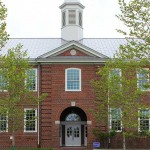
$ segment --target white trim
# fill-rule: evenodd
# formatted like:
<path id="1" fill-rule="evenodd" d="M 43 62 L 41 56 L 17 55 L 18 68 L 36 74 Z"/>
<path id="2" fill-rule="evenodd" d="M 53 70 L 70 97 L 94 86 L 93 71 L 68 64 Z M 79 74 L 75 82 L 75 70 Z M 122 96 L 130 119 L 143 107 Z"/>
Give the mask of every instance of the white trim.
<path id="1" fill-rule="evenodd" d="M 71 41 L 67 43 L 51 51 L 39 56 L 38 58 L 44 58 L 54 55 L 59 52 L 63 50 L 65 51 L 69 49 L 67 48 L 74 47 L 72 48 L 76 47 L 78 49 L 79 48 L 90 54 L 94 54 L 92 55 L 102 58 L 108 58 L 108 57 L 94 50 L 93 49 L 86 46 L 76 41 Z"/>
<path id="2" fill-rule="evenodd" d="M 65 70 L 65 91 L 76 91 L 81 91 L 81 69 L 79 68 L 68 68 L 66 69 Z M 67 87 L 67 71 L 69 70 L 78 70 L 79 72 L 79 89 L 73 89 L 69 90 L 71 89 L 68 90 Z"/>
<path id="3" fill-rule="evenodd" d="M 37 109 L 35 108 L 24 108 L 24 132 L 27 133 L 37 132 Z M 26 131 L 26 120 L 25 116 L 27 116 L 25 114 L 27 110 L 35 110 L 35 130 L 33 131 Z"/>

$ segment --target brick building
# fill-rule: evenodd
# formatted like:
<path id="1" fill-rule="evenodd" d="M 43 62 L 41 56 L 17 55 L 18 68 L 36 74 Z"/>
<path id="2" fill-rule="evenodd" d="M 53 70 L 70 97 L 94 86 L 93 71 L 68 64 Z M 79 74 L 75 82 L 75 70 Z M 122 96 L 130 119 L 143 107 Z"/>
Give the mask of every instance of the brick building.
<path id="1" fill-rule="evenodd" d="M 79 150 L 84 149 L 92 149 L 92 142 L 95 140 L 91 130 L 95 127 L 95 120 L 90 111 L 92 107 L 94 110 L 94 102 L 95 98 L 94 91 L 90 83 L 91 79 L 96 78 L 96 72 L 98 67 L 104 65 L 106 60 L 112 57 L 116 50 L 118 50 L 120 44 L 126 44 L 126 39 L 92 39 L 83 38 L 83 21 L 82 17 L 84 6 L 77 0 L 66 0 L 60 7 L 62 15 L 62 19 L 61 38 L 57 39 L 35 39 L 10 39 L 5 47 L 6 50 L 17 45 L 19 43 L 23 44 L 23 49 L 28 50 L 28 54 L 30 58 L 30 63 L 34 66 L 33 71 L 35 75 L 31 89 L 38 95 L 42 93 L 47 93 L 48 95 L 42 103 L 42 104 L 34 108 L 29 106 L 24 106 L 24 111 L 27 112 L 26 115 L 33 116 L 37 116 L 38 119 L 33 120 L 33 126 L 27 125 L 28 120 L 24 119 L 24 125 L 22 126 L 22 130 L 18 131 L 16 135 L 16 146 L 25 147 L 25 146 L 40 147 L 44 147 L 48 148 L 53 147 L 56 149 L 60 149 L 64 150 L 68 147 L 74 147 Z M 11 146 L 10 134 L 6 127 L 10 126 L 6 117 L 0 117 L 0 123 L 4 122 L 4 126 L 0 125 L 0 130 L 5 132 L 0 133 L 0 146 Z M 118 148 L 122 147 L 119 141 L 112 146 Z M 145 148 L 150 147 L 148 139 Z M 150 119 L 148 122 L 148 127 L 150 127 Z"/>

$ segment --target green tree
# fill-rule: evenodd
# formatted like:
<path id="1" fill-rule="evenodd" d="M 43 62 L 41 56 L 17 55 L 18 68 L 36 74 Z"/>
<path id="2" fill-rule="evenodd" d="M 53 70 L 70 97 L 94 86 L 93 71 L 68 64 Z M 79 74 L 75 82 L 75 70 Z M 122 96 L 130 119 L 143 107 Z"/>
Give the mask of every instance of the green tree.
<path id="1" fill-rule="evenodd" d="M 7 10 L 5 6 L 2 2 L 1 0 L 0 1 L 0 49 L 5 46 L 5 44 L 8 38 L 8 35 L 6 31 L 6 24 L 5 20 L 7 16 Z"/>
<path id="2" fill-rule="evenodd" d="M 135 58 L 135 57 L 140 59 L 147 58 L 149 59 L 150 57 L 150 1 L 148 0 L 130 0 L 129 4 L 124 1 L 126 0 L 118 0 L 118 1 L 120 8 L 121 13 L 118 15 L 117 16 L 120 21 L 126 26 L 127 31 L 121 30 L 120 29 L 118 30 L 117 31 L 125 35 L 128 43 L 127 45 L 122 45 L 120 51 L 122 51 L 123 55 L 119 57 L 131 58 Z"/>
<path id="3" fill-rule="evenodd" d="M 32 85 L 32 81 L 30 80 L 30 76 L 34 76 L 36 75 L 31 73 L 29 77 L 27 73 L 31 68 L 31 67 L 29 63 L 29 58 L 28 60 L 26 51 L 21 51 L 22 46 L 20 45 L 19 45 L 15 48 L 9 49 L 7 54 L 3 56 L 1 56 L 0 67 L 0 88 L 1 92 L 0 103 L 0 112 L 1 116 L 8 116 L 8 119 L 9 125 L 7 130 L 11 133 L 12 133 L 12 145 L 14 148 L 15 144 L 15 134 L 20 128 L 22 129 L 21 125 L 25 114 L 24 113 L 24 106 L 27 106 L 32 105 L 32 107 L 37 107 L 37 106 L 45 96 L 46 95 L 42 95 L 38 98 L 33 91 L 30 90 L 30 85 Z M 31 118 L 34 119 L 38 119 L 36 118 Z M 3 128 L 6 129 L 6 127 Z M 29 122 L 30 124 L 30 119 Z"/>
<path id="4" fill-rule="evenodd" d="M 114 56 L 107 61 L 104 67 L 99 68 L 98 72 L 99 80 L 94 81 L 93 84 L 97 98 L 95 102 L 97 107 L 97 111 L 95 114 L 96 119 L 100 121 L 103 125 L 108 126 L 108 131 L 113 130 L 118 130 L 122 131 L 123 139 L 123 149 L 126 150 L 126 135 L 132 135 L 134 131 L 138 131 L 139 124 L 138 119 L 142 113 L 138 113 L 138 109 L 145 110 L 150 107 L 145 101 L 145 97 L 149 96 L 147 91 L 150 87 L 149 79 L 150 70 L 143 69 L 150 65 L 149 58 L 150 60 L 150 8 L 150 0 L 131 0 L 128 4 L 123 0 L 118 0 L 121 12 L 122 13 L 116 16 L 124 23 L 127 28 L 129 32 L 118 30 L 118 32 L 123 33 L 126 37 L 127 43 L 124 45 L 120 45 L 118 52 Z M 143 132 L 147 132 L 147 128 L 142 128 L 142 124 L 140 129 L 145 131 Z M 149 117 L 148 115 L 144 117 Z"/>

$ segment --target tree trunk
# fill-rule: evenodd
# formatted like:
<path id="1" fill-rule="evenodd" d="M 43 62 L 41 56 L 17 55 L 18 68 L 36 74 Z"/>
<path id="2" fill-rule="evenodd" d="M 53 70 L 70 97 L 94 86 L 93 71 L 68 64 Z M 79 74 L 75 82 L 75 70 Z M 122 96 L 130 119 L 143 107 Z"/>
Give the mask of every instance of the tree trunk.
<path id="1" fill-rule="evenodd" d="M 12 147 L 15 147 L 15 132 L 13 130 L 12 135 Z"/>
<path id="2" fill-rule="evenodd" d="M 124 131 L 123 134 L 123 150 L 126 150 L 126 137 Z"/>

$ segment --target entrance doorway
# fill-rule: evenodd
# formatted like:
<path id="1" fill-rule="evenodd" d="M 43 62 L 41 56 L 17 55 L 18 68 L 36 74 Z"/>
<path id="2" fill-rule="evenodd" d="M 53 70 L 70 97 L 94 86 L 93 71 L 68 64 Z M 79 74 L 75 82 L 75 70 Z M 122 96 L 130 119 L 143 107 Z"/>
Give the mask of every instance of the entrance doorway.
<path id="1" fill-rule="evenodd" d="M 81 125 L 66 125 L 66 146 L 81 146 Z"/>
<path id="2" fill-rule="evenodd" d="M 60 145 L 63 146 L 87 146 L 87 119 L 86 115 L 83 110 L 77 107 L 70 107 L 66 109 L 62 112 L 60 119 L 61 122 L 60 127 Z"/>

